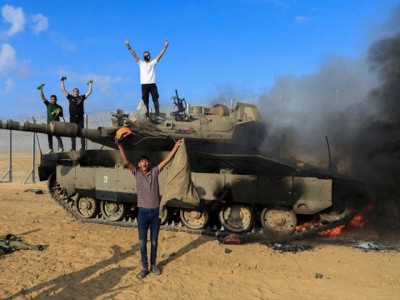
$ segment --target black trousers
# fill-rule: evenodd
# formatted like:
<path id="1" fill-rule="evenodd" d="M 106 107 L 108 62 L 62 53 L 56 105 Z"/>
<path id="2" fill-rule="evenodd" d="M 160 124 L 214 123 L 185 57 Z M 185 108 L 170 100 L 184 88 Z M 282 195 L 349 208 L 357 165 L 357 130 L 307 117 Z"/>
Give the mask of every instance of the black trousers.
<path id="1" fill-rule="evenodd" d="M 53 136 L 52 134 L 48 134 L 48 141 L 49 149 L 53 151 Z M 60 136 L 55 136 L 58 142 L 58 148 L 59 150 L 64 149 L 62 140 Z"/>
<path id="2" fill-rule="evenodd" d="M 156 84 L 152 83 L 154 84 L 143 84 L 141 85 L 142 93 L 142 99 L 147 109 L 147 111 L 146 116 L 149 117 L 149 95 L 151 94 L 154 105 L 155 111 L 156 116 L 159 116 L 159 103 L 158 101 L 159 97 L 158 90 Z"/>
<path id="3" fill-rule="evenodd" d="M 71 115 L 70 118 L 70 123 L 74 123 L 78 125 L 78 131 L 80 132 L 84 127 L 84 116 L 82 115 Z M 72 137 L 71 140 L 71 148 L 72 150 L 76 150 L 76 138 Z M 85 138 L 81 137 L 81 147 L 84 151 L 85 147 Z"/>

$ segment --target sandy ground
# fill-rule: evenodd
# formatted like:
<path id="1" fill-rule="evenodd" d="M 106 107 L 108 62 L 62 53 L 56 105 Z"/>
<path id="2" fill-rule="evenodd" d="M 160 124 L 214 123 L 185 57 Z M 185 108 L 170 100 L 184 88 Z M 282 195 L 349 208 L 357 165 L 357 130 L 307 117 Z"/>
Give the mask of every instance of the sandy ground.
<path id="1" fill-rule="evenodd" d="M 397 299 L 400 294 L 400 251 L 364 251 L 350 247 L 352 240 L 378 241 L 400 247 L 399 228 L 389 228 L 385 231 L 374 230 L 372 226 L 350 230 L 338 237 L 318 237 L 298 242 L 313 246 L 313 250 L 297 253 L 282 253 L 261 244 L 222 245 L 215 238 L 190 234 L 161 231 L 159 239 L 159 263 L 164 272 L 159 277 L 151 274 L 141 281 L 135 277 L 140 270 L 137 232 L 136 228 L 123 228 L 101 225 L 79 223 L 70 217 L 51 198 L 47 192 L 45 183 L 20 184 L 26 175 L 23 171 L 15 183 L 0 183 L 0 235 L 11 233 L 19 235 L 28 243 L 49 245 L 45 251 L 23 250 L 0 256 L 0 299 Z M 6 169 L 8 161 L 0 163 L 1 172 Z M 33 189 L 42 189 L 45 194 L 34 194 Z M 316 278 L 317 273 L 323 274 L 321 279 Z"/>

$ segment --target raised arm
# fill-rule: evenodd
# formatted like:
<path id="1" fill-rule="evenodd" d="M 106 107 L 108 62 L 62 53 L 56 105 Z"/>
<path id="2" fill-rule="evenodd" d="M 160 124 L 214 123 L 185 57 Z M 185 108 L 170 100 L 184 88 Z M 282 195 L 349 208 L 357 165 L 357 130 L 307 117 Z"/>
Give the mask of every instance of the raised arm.
<path id="1" fill-rule="evenodd" d="M 66 79 L 65 77 L 61 77 L 61 88 L 64 95 L 67 96 L 70 94 L 66 91 L 64 81 Z"/>
<path id="2" fill-rule="evenodd" d="M 165 52 L 169 44 L 169 41 L 167 40 L 165 40 L 164 46 L 163 48 L 156 58 L 156 61 L 159 62 L 159 61 Z"/>
<path id="3" fill-rule="evenodd" d="M 40 86 L 39 90 L 40 96 L 44 103 L 48 102 L 47 101 L 47 100 L 44 95 L 43 90 L 43 86 L 44 85 Z"/>
<path id="4" fill-rule="evenodd" d="M 175 143 L 174 147 L 167 156 L 162 162 L 158 164 L 158 169 L 161 171 L 169 162 L 174 156 L 178 149 L 182 144 L 183 142 L 183 138 Z"/>
<path id="5" fill-rule="evenodd" d="M 135 168 L 132 163 L 128 160 L 126 155 L 122 144 L 124 142 L 119 142 L 117 143 L 122 160 L 123 164 L 126 165 L 131 172 L 135 172 Z"/>
<path id="6" fill-rule="evenodd" d="M 90 80 L 87 82 L 88 86 L 88 90 L 85 94 L 86 99 L 88 97 L 89 97 L 92 92 L 92 86 L 93 80 Z"/>
<path id="7" fill-rule="evenodd" d="M 137 63 L 141 60 L 139 58 L 133 49 L 131 47 L 128 40 L 125 40 L 125 44 L 127 48 Z"/>

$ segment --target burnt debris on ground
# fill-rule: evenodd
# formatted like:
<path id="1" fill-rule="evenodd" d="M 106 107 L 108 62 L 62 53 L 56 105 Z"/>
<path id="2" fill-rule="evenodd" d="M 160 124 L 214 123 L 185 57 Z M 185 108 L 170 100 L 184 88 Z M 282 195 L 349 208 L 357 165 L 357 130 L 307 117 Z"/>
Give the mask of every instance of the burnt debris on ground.
<path id="1" fill-rule="evenodd" d="M 271 249 L 276 250 L 282 253 L 286 252 L 290 252 L 295 253 L 312 250 L 315 248 L 313 246 L 296 244 L 292 244 L 272 243 L 267 243 L 266 245 L 271 248 Z"/>
<path id="2" fill-rule="evenodd" d="M 400 247 L 393 246 L 378 242 L 362 241 L 357 241 L 352 243 L 352 247 L 355 248 L 360 249 L 366 252 L 369 251 L 383 251 L 381 250 L 390 251 L 395 251 L 400 252 Z"/>

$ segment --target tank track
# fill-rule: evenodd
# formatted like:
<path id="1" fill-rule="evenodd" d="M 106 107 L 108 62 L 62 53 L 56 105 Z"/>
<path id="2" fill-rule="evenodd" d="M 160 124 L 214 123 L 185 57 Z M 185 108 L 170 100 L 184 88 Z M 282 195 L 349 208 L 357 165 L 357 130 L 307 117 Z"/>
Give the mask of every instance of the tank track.
<path id="1" fill-rule="evenodd" d="M 357 211 L 349 209 L 340 218 L 329 222 L 325 221 L 314 222 L 301 225 L 301 230 L 297 230 L 289 236 L 281 237 L 277 237 L 270 234 L 264 233 L 262 229 L 254 229 L 250 232 L 240 234 L 232 233 L 216 226 L 212 228 L 195 230 L 185 227 L 180 221 L 177 225 L 173 222 L 169 224 L 162 225 L 160 229 L 165 231 L 182 232 L 193 234 L 203 235 L 215 237 L 222 241 L 227 237 L 235 237 L 239 239 L 241 244 L 244 243 L 287 243 L 296 240 L 303 239 L 314 236 L 321 232 L 337 227 L 337 226 L 345 224 L 352 219 Z M 137 222 L 136 218 L 126 217 L 119 221 L 111 221 L 103 217 L 100 212 L 95 218 L 84 218 L 78 214 L 75 205 L 75 201 L 70 195 L 66 194 L 64 189 L 51 176 L 48 181 L 48 189 L 52 197 L 67 213 L 78 221 L 84 223 L 92 223 L 124 227 L 137 227 Z"/>

